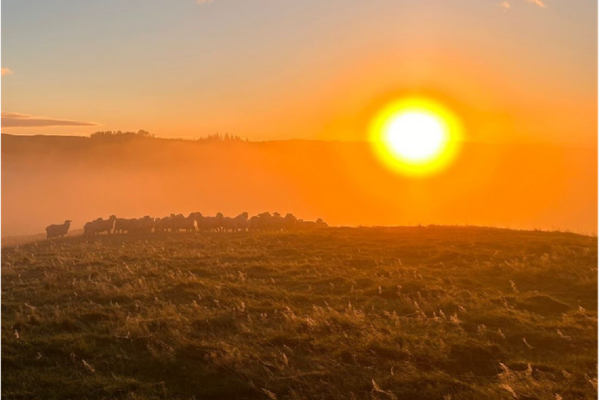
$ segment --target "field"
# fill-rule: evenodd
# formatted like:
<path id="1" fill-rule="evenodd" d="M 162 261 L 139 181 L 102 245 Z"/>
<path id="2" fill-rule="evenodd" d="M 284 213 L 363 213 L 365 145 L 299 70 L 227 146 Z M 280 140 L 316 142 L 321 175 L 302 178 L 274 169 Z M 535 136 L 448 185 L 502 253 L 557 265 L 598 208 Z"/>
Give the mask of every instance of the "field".
<path id="1" fill-rule="evenodd" d="M 135 236 L 74 237 L 2 248 L 2 398 L 9 399 L 449 399 L 596 399 L 597 383 L 597 238 L 567 233 L 431 226 L 403 228 L 338 228 L 298 233 L 182 234 Z"/>

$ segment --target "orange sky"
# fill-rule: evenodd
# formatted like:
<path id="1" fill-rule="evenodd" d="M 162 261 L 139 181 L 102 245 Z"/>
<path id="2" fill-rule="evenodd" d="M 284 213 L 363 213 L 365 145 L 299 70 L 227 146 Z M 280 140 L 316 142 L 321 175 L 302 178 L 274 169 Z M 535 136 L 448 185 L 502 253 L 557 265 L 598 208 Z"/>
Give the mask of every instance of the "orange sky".
<path id="1" fill-rule="evenodd" d="M 21 134 L 89 134 L 98 130 L 146 130 L 164 137 L 194 137 L 227 132 L 254 140 L 300 138 L 359 140 L 366 138 L 365 127 L 379 105 L 389 98 L 417 93 L 440 99 L 465 121 L 468 140 L 482 142 L 508 142 L 565 143 L 588 147 L 596 147 L 597 105 L 597 5 L 590 1 L 515 0 L 504 2 L 469 0 L 370 1 L 346 0 L 310 1 L 220 0 L 199 4 L 192 0 L 156 1 L 57 2 L 8 0 L 3 2 L 2 91 L 3 132 Z"/>

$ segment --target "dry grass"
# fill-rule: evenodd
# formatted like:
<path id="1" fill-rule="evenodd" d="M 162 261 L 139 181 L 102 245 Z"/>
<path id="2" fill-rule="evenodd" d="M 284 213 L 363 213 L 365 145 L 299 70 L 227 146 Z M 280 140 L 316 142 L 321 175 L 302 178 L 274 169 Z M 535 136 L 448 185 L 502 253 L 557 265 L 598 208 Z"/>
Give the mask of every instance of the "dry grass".
<path id="1" fill-rule="evenodd" d="M 169 235 L 71 238 L 2 249 L 2 397 L 8 399 L 406 399 L 594 399 L 597 391 L 597 238 L 561 233 L 527 232 L 480 228 L 418 227 L 410 228 L 335 228 L 312 233 Z"/>

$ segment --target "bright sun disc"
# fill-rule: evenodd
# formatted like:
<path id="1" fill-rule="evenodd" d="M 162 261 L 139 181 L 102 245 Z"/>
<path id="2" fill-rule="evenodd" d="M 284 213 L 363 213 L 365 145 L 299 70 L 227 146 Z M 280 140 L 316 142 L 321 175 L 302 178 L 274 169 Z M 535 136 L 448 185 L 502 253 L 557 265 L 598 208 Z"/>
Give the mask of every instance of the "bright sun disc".
<path id="1" fill-rule="evenodd" d="M 381 111 L 374 120 L 371 127 L 371 139 L 374 149 L 380 158 L 390 167 L 398 172 L 408 175 L 427 175 L 438 171 L 445 167 L 456 155 L 462 132 L 461 126 L 457 118 L 445 108 L 435 102 L 424 99 L 405 99 L 391 104 Z"/>
<path id="2" fill-rule="evenodd" d="M 400 157 L 416 162 L 427 160 L 435 156 L 442 150 L 448 138 L 443 125 L 436 117 L 427 113 L 419 111 L 412 111 L 401 114 L 394 118 L 390 122 L 385 133 L 385 138 L 392 151 Z"/>

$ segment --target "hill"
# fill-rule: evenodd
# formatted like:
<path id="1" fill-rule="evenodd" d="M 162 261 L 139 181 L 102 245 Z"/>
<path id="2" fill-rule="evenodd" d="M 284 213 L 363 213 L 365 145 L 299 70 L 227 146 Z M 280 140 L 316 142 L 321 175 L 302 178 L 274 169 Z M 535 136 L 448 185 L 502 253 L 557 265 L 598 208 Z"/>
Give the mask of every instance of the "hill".
<path id="1" fill-rule="evenodd" d="M 118 236 L 87 238 L 74 237 L 2 249 L 2 397 L 8 399 L 411 399 L 595 399 L 597 388 L 597 238 L 567 233 L 431 226 L 406 228 L 333 228 L 314 232 L 284 233 Z"/>
<path id="2" fill-rule="evenodd" d="M 374 155 L 368 143 L 288 140 L 268 142 L 174 140 L 151 138 L 130 138 L 30 137 L 2 135 L 2 237 L 43 232 L 47 225 L 72 220 L 72 229 L 80 229 L 88 221 L 113 214 L 126 218 L 196 212 L 211 215 L 221 212 L 227 215 L 237 215 L 245 211 L 254 216 L 264 211 L 296 214 L 299 218 L 314 220 L 320 217 L 332 225 L 357 226 L 437 224 L 446 225 L 473 225 L 552 230 L 559 229 L 595 234 L 597 227 L 597 157 L 595 149 L 587 149 L 532 145 L 501 145 L 465 143 L 459 157 L 450 168 L 435 176 L 416 179 L 398 175 L 386 169 Z"/>

